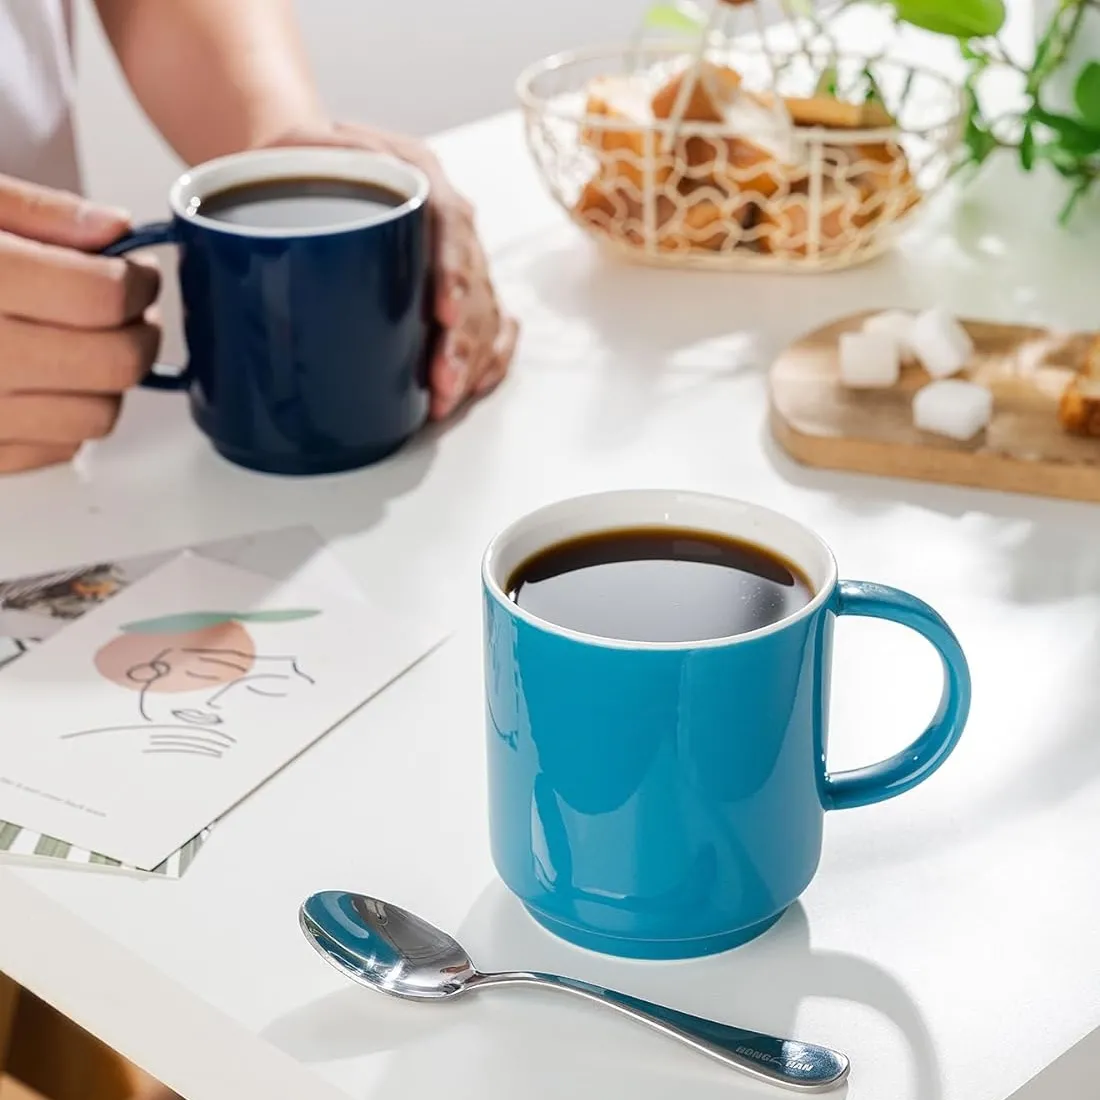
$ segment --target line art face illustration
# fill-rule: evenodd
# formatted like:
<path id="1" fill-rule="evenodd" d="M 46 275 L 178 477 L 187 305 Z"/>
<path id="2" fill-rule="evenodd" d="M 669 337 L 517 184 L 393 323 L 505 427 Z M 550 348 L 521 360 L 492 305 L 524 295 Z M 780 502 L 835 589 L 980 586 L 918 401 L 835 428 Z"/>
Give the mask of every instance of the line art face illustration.
<path id="1" fill-rule="evenodd" d="M 97 650 L 93 660 L 100 677 L 135 694 L 134 723 L 63 733 L 62 740 L 145 731 L 141 752 L 156 755 L 185 755 L 218 760 L 237 743 L 237 735 L 228 731 L 236 718 L 256 717 L 256 702 L 284 700 L 294 692 L 316 687 L 316 680 L 300 666 L 295 654 L 259 654 L 247 623 L 279 624 L 298 621 L 321 614 L 317 610 L 299 609 L 247 613 L 208 611 L 172 615 L 125 624 L 118 635 Z"/>

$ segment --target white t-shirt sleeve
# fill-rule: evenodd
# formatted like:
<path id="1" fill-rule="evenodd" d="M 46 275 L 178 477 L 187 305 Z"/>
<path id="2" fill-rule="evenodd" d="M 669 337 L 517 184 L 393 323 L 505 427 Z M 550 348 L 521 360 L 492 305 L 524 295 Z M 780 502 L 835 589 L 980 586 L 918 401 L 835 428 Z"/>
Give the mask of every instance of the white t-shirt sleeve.
<path id="1" fill-rule="evenodd" d="M 74 82 L 70 36 L 72 11 L 67 0 L 0 0 L 0 172 L 52 186 L 77 191 L 81 187 L 72 120 Z"/>

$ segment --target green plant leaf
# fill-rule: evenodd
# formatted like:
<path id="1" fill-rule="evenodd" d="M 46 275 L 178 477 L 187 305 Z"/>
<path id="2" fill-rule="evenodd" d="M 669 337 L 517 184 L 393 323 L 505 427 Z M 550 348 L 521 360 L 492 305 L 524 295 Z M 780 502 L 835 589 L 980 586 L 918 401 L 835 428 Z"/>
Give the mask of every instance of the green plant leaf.
<path id="1" fill-rule="evenodd" d="M 968 81 L 964 88 L 967 105 L 967 115 L 963 138 L 963 142 L 968 154 L 967 162 L 979 167 L 998 146 L 997 139 L 983 119 L 981 108 L 972 82 Z"/>
<path id="2" fill-rule="evenodd" d="M 826 66 L 819 76 L 815 86 L 814 96 L 827 96 L 836 97 L 838 93 L 838 71 L 835 63 Z"/>
<path id="3" fill-rule="evenodd" d="M 1037 44 L 1034 58 L 1026 84 L 1026 93 L 1030 96 L 1036 96 L 1046 78 L 1063 63 L 1079 31 L 1087 10 L 1091 5 L 1090 0 L 1060 0 Z"/>
<path id="4" fill-rule="evenodd" d="M 1033 61 L 1027 80 L 1026 91 L 1028 95 L 1035 95 L 1044 77 L 1047 64 L 1054 44 L 1054 40 L 1058 27 L 1058 22 L 1056 17 L 1051 22 L 1037 43 Z"/>
<path id="5" fill-rule="evenodd" d="M 1067 178 L 1077 178 L 1081 170 L 1081 158 L 1065 150 L 1058 141 L 1040 142 L 1036 141 L 1034 151 L 1036 160 L 1043 160 L 1050 164 L 1052 168 L 1061 175 Z"/>
<path id="6" fill-rule="evenodd" d="M 1058 135 L 1059 143 L 1065 151 L 1080 157 L 1087 157 L 1100 151 L 1100 130 L 1095 130 L 1072 117 L 1047 111 L 1036 103 L 1028 113 L 1028 118 L 1048 128 Z"/>
<path id="7" fill-rule="evenodd" d="M 971 162 L 980 166 L 998 146 L 997 140 L 990 131 L 975 120 L 972 119 L 968 121 L 964 135 L 964 142 L 968 151 Z"/>
<path id="8" fill-rule="evenodd" d="M 865 66 L 862 71 L 866 86 L 864 102 L 884 104 L 885 101 L 874 74 L 869 66 Z"/>
<path id="9" fill-rule="evenodd" d="M 658 4 L 648 10 L 643 20 L 643 25 L 646 30 L 667 31 L 682 34 L 691 34 L 698 33 L 704 29 L 706 24 L 700 13 L 679 4 Z"/>
<path id="10" fill-rule="evenodd" d="M 1078 76 L 1074 90 L 1074 99 L 1081 118 L 1092 129 L 1100 130 L 1100 62 L 1090 60 L 1082 69 Z"/>
<path id="11" fill-rule="evenodd" d="M 1006 13 L 1003 0 L 891 0 L 891 4 L 900 19 L 918 28 L 962 39 L 988 37 L 995 35 L 1000 31 L 1005 21 Z"/>
<path id="12" fill-rule="evenodd" d="M 1029 121 L 1024 127 L 1019 146 L 1019 152 L 1021 167 L 1026 171 L 1031 171 L 1034 165 L 1035 157 L 1035 143 L 1033 130 Z"/>

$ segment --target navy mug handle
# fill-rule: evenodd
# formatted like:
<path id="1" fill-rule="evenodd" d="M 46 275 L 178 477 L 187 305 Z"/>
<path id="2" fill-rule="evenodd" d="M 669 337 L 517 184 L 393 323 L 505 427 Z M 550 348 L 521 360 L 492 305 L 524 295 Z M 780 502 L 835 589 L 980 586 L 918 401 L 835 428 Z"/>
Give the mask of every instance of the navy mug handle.
<path id="1" fill-rule="evenodd" d="M 157 245 L 177 243 L 173 221 L 159 221 L 138 226 L 100 251 L 101 256 L 121 256 L 133 250 Z M 142 388 L 176 391 L 186 389 L 190 382 L 189 373 L 186 369 L 180 373 L 171 375 L 152 372 L 141 381 Z"/>
<path id="2" fill-rule="evenodd" d="M 893 588 L 865 582 L 840 581 L 831 610 L 837 615 L 852 615 L 883 619 L 906 626 L 925 637 L 938 651 L 943 665 L 944 685 L 938 709 L 931 723 L 920 737 L 908 747 L 880 763 L 834 775 L 826 773 L 824 781 L 824 804 L 826 809 L 842 809 L 863 806 L 889 799 L 908 791 L 932 775 L 956 747 L 965 726 L 970 707 L 971 683 L 967 661 L 954 634 L 936 611 L 915 597 Z"/>

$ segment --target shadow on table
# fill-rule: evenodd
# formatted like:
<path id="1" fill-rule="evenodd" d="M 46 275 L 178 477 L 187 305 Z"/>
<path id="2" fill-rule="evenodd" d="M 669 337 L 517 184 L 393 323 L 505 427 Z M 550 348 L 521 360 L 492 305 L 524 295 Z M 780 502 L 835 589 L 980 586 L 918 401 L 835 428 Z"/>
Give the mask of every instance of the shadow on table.
<path id="1" fill-rule="evenodd" d="M 1005 597 L 1016 604 L 1031 605 L 1100 594 L 1100 507 L 1052 499 L 814 468 L 797 463 L 787 455 L 765 427 L 762 436 L 762 448 L 779 476 L 791 485 L 828 495 L 837 507 L 854 516 L 868 519 L 884 515 L 901 503 L 957 519 L 978 511 L 999 520 L 1019 521 L 1021 531 L 1015 541 L 1001 540 L 997 551 L 1004 556 Z"/>
<path id="2" fill-rule="evenodd" d="M 828 495 L 836 506 L 858 517 L 875 518 L 903 503 L 953 518 L 977 511 L 1019 527 L 1012 538 L 998 537 L 993 567 L 1003 578 L 1002 594 L 1009 602 L 1025 607 L 1082 600 L 1095 602 L 1100 594 L 1100 509 L 1056 500 L 820 470 L 799 465 L 785 455 L 766 430 L 764 446 L 775 469 L 789 483 Z M 1086 634 L 1073 665 L 1056 669 L 1058 702 L 1044 718 L 1029 755 L 1002 781 L 972 792 L 950 820 L 925 816 L 904 836 L 904 849 L 894 849 L 891 858 L 920 857 L 942 844 L 957 843 L 960 836 L 974 840 L 997 828 L 1054 806 L 1100 782 L 1100 739 L 1096 735 L 1095 717 L 1100 711 L 1100 628 L 1099 624 Z"/>
<path id="3" fill-rule="evenodd" d="M 285 1053 L 306 1064 L 321 1064 L 390 1051 L 399 1051 L 444 1033 L 461 1022 L 454 1005 L 406 1002 L 379 994 L 349 983 L 346 988 L 307 1004 L 277 1019 L 262 1030 L 262 1036 Z"/>
<path id="4" fill-rule="evenodd" d="M 514 261 L 518 309 L 525 323 L 519 370 L 584 371 L 592 392 L 585 402 L 585 419 L 579 423 L 588 444 L 607 451 L 630 443 L 644 434 L 650 421 L 670 402 L 695 389 L 713 385 L 739 373 L 752 373 L 762 360 L 752 331 L 746 331 L 721 303 L 730 293 L 730 281 L 689 272 L 676 273 L 679 278 L 605 257 L 593 247 L 579 260 L 575 240 L 566 247 L 548 248 Z M 665 289 L 677 288 L 673 301 Z"/>
<path id="5" fill-rule="evenodd" d="M 940 300 L 945 279 L 956 286 L 972 285 L 975 265 L 952 240 L 934 265 L 914 264 L 912 254 L 896 250 L 854 269 L 820 275 L 701 271 L 648 267 L 605 254 L 591 244 L 581 256 L 574 237 L 507 258 L 504 274 L 517 289 L 515 307 L 525 319 L 523 369 L 585 370 L 597 388 L 591 407 L 600 411 L 590 436 L 607 447 L 641 435 L 655 411 L 684 393 L 743 375 L 757 380 L 785 345 L 822 325 L 857 311 L 906 304 L 916 307 Z M 994 264 L 980 281 L 992 312 L 1013 316 L 1011 287 L 998 281 Z"/>
<path id="6" fill-rule="evenodd" d="M 270 525 L 273 501 L 288 523 L 313 525 L 330 538 L 367 531 L 380 521 L 390 503 L 412 492 L 424 481 L 436 458 L 440 434 L 449 426 L 429 425 L 398 452 L 373 466 L 343 473 L 309 477 L 294 477 L 259 474 L 236 466 L 219 456 L 191 421 L 186 402 L 181 396 L 138 392 L 128 399 L 136 411 L 125 419 L 114 437 L 96 446 L 86 460 L 86 475 L 94 482 L 101 472 L 115 479 L 115 466 L 134 467 L 135 456 L 141 456 L 142 466 L 156 468 L 158 454 L 163 453 L 174 462 L 173 485 L 181 508 L 186 507 L 191 525 L 207 531 L 251 530 L 256 523 L 246 514 L 253 505 Z M 354 483 L 356 507 L 348 508 L 347 485 Z M 237 509 L 236 518 L 224 514 L 228 503 Z M 120 471 L 128 480 L 145 475 Z M 239 519 L 239 528 L 228 521 Z M 217 487 L 204 493 L 203 486 Z"/>
<path id="7" fill-rule="evenodd" d="M 481 1095 L 472 1078 L 463 1088 L 455 1077 L 476 1066 L 480 1084 L 491 1080 L 484 1094 L 513 1090 L 516 1095 L 553 1098 L 574 1093 L 583 1082 L 585 1093 L 595 1095 L 602 1081 L 612 1096 L 665 1097 L 690 1087 L 692 1096 L 727 1100 L 772 1095 L 773 1089 L 750 1082 L 599 1007 L 536 989 L 501 989 L 446 1006 L 401 1003 L 351 986 L 305 1006 L 269 1024 L 264 1037 L 297 1060 L 318 1065 L 389 1052 L 382 1080 L 370 1090 L 372 1098 L 428 1095 L 454 1080 L 460 1095 Z M 883 968 L 855 956 L 813 950 L 805 911 L 797 904 L 767 935 L 744 948 L 720 956 L 680 963 L 637 963 L 582 952 L 557 940 L 536 926 L 502 884 L 494 881 L 483 893 L 456 934 L 477 962 L 493 969 L 528 969 L 567 973 L 694 1012 L 786 1036 L 795 1034 L 799 1006 L 806 998 L 856 1001 L 887 1019 L 903 1036 L 910 1056 L 899 1061 L 897 1071 L 909 1084 L 905 1094 L 935 1100 L 943 1095 L 934 1046 L 922 1017 L 903 985 Z M 859 1034 L 831 1040 L 853 1057 L 854 1075 L 859 1073 Z M 820 1035 L 798 1035 L 809 1041 L 829 1041 Z M 846 1089 L 832 1094 L 843 1100 Z"/>
<path id="8" fill-rule="evenodd" d="M 277 493 L 281 511 L 299 522 L 310 523 L 330 538 L 358 534 L 369 530 L 381 522 L 390 504 L 414 491 L 424 480 L 434 461 L 437 451 L 438 429 L 433 427 L 426 430 L 398 453 L 367 469 L 309 478 L 268 477 L 270 494 Z M 349 509 L 347 495 L 335 496 L 343 484 L 354 479 L 357 486 L 356 506 Z M 231 471 L 222 469 L 220 476 L 224 483 L 233 477 L 255 478 L 254 474 L 233 467 Z M 209 454 L 208 462 L 223 462 L 217 455 Z M 264 493 L 264 487 L 258 485 L 255 492 Z M 339 501 L 340 507 L 333 507 L 334 498 Z"/>
<path id="9" fill-rule="evenodd" d="M 369 468 L 330 475 L 295 477 L 261 474 L 238 467 L 219 456 L 192 421 L 183 395 L 136 391 L 127 397 L 127 411 L 114 435 L 82 451 L 73 466 L 59 466 L 14 478 L 5 488 L 7 504 L 14 510 L 39 508 L 43 494 L 49 494 L 55 514 L 119 510 L 129 521 L 138 503 L 144 507 L 146 521 L 140 530 L 157 532 L 157 542 L 133 547 L 135 523 L 118 544 L 129 554 L 177 546 L 194 539 L 196 532 L 220 537 L 298 524 L 312 525 L 329 539 L 365 532 L 379 523 L 392 502 L 413 492 L 425 480 L 437 457 L 440 436 L 450 425 L 429 425 L 398 452 Z M 98 485 L 111 496 L 101 505 L 87 487 Z M 62 557 L 48 565 L 69 565 Z"/>
<path id="10" fill-rule="evenodd" d="M 686 349 L 711 347 L 715 353 L 723 352 L 723 339 L 742 333 L 754 336 L 765 327 L 770 345 L 761 344 L 752 366 L 762 369 L 786 341 L 852 311 L 893 304 L 913 290 L 910 268 L 899 254 L 889 254 L 854 269 L 825 275 L 703 271 L 654 267 L 628 262 L 592 248 L 582 264 L 572 239 L 556 247 L 547 247 L 514 262 L 516 275 L 529 285 L 532 300 L 524 303 L 536 328 L 545 309 L 547 323 L 578 323 L 598 349 L 609 348 L 626 369 L 643 376 L 691 365 L 677 360 Z M 707 365 L 714 371 L 745 366 L 717 353 Z M 867 286 L 869 271 L 874 275 L 873 288 Z"/>

